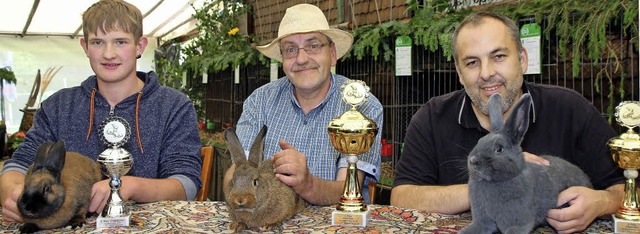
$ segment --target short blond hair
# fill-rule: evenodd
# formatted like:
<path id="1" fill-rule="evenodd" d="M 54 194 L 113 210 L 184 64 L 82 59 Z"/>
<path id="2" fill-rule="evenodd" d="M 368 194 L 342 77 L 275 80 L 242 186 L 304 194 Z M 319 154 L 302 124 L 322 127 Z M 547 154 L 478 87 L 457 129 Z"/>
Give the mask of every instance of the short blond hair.
<path id="1" fill-rule="evenodd" d="M 139 9 L 130 3 L 120 0 L 102 0 L 95 3 L 84 12 L 82 16 L 83 21 L 82 25 L 84 37 L 85 40 L 88 40 L 88 35 L 92 32 L 95 36 L 99 30 L 105 33 L 119 30 L 133 34 L 136 42 L 142 37 L 143 31 L 143 17 Z"/>

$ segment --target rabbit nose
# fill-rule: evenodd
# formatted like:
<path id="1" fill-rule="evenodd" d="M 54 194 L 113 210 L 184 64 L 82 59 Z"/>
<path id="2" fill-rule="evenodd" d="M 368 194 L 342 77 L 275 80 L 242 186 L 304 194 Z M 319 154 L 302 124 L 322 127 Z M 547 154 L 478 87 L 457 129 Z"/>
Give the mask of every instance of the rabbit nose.
<path id="1" fill-rule="evenodd" d="M 247 201 L 247 199 L 243 198 L 238 198 L 233 202 L 235 202 L 237 206 L 241 207 L 245 205 Z"/>
<path id="2" fill-rule="evenodd" d="M 478 161 L 478 157 L 474 155 L 470 155 L 472 156 L 469 156 L 469 163 L 472 165 L 478 165 L 480 161 L 479 159 Z"/>
<path id="3" fill-rule="evenodd" d="M 250 208 L 255 207 L 255 197 L 251 196 L 253 195 L 244 194 L 242 195 L 236 195 L 231 197 L 230 200 L 234 206 L 238 207 L 239 208 Z"/>

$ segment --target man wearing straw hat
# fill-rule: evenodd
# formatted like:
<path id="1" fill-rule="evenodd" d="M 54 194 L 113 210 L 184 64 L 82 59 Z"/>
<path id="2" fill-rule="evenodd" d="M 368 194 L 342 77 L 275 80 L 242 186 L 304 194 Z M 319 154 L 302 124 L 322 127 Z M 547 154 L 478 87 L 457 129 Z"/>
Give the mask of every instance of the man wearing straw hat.
<path id="1" fill-rule="evenodd" d="M 294 189 L 296 193 L 310 203 L 318 205 L 325 205 L 337 203 L 341 197 L 346 175 L 346 160 L 331 144 L 327 131 L 327 125 L 331 119 L 339 116 L 351 107 L 341 101 L 340 86 L 350 79 L 343 76 L 331 73 L 331 67 L 336 65 L 338 59 L 348 52 L 354 38 L 350 33 L 337 29 L 330 28 L 326 18 L 318 7 L 307 4 L 299 4 L 287 9 L 279 27 L 278 37 L 268 44 L 256 47 L 263 55 L 281 62 L 286 76 L 256 89 L 245 101 L 242 114 L 237 125 L 237 133 L 244 148 L 247 152 L 253 140 L 263 125 L 269 127 L 264 142 L 264 157 L 273 161 L 277 178 Z M 358 156 L 358 176 L 361 184 L 365 180 L 377 180 L 380 175 L 380 134 L 378 134 L 369 152 Z M 376 122 L 382 130 L 383 110 L 379 101 L 372 94 L 366 103 L 358 107 L 359 111 Z M 233 165 L 227 172 L 225 178 L 225 186 L 236 169 Z M 363 191 L 363 197 L 367 198 L 367 191 Z"/>

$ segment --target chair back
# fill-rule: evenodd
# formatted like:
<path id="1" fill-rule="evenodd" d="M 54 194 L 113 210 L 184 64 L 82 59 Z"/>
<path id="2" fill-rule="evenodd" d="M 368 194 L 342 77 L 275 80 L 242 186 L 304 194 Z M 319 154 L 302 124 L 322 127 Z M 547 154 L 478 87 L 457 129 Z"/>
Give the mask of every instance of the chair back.
<path id="1" fill-rule="evenodd" d="M 198 201 L 206 201 L 209 193 L 211 180 L 211 173 L 213 165 L 214 153 L 214 148 L 211 146 L 203 146 L 201 150 L 202 162 L 202 170 L 200 175 L 202 182 L 202 186 L 198 193 L 195 200 Z"/>

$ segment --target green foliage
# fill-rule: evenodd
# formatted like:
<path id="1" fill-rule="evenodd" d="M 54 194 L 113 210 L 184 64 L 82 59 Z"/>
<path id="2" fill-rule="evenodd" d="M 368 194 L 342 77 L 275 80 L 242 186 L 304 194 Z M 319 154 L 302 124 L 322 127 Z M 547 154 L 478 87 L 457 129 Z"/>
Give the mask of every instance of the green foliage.
<path id="1" fill-rule="evenodd" d="M 501 13 L 515 20 L 532 16 L 539 25 L 546 17 L 546 23 L 543 29 L 544 39 L 548 40 L 557 36 L 559 41 L 557 50 L 563 60 L 572 60 L 572 76 L 577 78 L 580 73 L 580 66 L 584 59 L 589 59 L 595 63 L 615 64 L 611 66 L 603 66 L 602 70 L 596 72 L 596 79 L 594 83 L 598 92 L 602 92 L 598 79 L 608 79 L 606 91 L 609 100 L 608 113 L 613 113 L 614 95 L 617 91 L 620 99 L 624 98 L 624 79 L 628 76 L 624 72 L 622 61 L 611 46 L 607 37 L 607 26 L 613 26 L 620 27 L 624 33 L 631 33 L 629 42 L 638 50 L 638 2 L 634 0 L 603 0 L 595 1 L 573 0 L 526 0 L 492 5 L 482 9 L 484 10 Z M 455 28 L 473 10 L 452 10 L 448 0 L 407 0 L 408 6 L 407 11 L 413 15 L 408 23 L 394 21 L 376 25 L 370 25 L 358 28 L 353 33 L 355 38 L 353 47 L 347 57 L 354 56 L 358 59 L 368 56 L 373 56 L 376 60 L 382 51 L 384 61 L 392 61 L 394 57 L 394 39 L 399 36 L 410 36 L 416 45 L 421 45 L 432 52 L 440 50 L 443 56 L 452 60 L 451 37 Z M 611 74 L 621 72 L 621 84 L 615 88 Z"/>
<path id="2" fill-rule="evenodd" d="M 159 75 L 159 81 L 161 85 L 171 87 L 184 93 L 191 99 L 198 117 L 202 117 L 205 116 L 205 105 L 204 107 L 205 91 L 206 85 L 199 81 L 200 76 L 195 75 L 191 76 L 188 76 L 188 71 L 178 64 L 178 58 L 173 58 L 161 57 L 156 59 L 156 71 Z"/>
<path id="3" fill-rule="evenodd" d="M 207 1 L 202 8 L 196 10 L 194 17 L 200 22 L 196 28 L 201 34 L 182 50 L 186 57 L 185 62 L 183 66 L 198 73 L 206 72 L 213 73 L 232 67 L 244 65 L 254 64 L 258 61 L 266 63 L 266 58 L 251 46 L 257 39 L 249 35 L 241 35 L 238 31 L 238 18 L 250 12 L 250 5 L 237 1 L 232 1 L 215 0 L 211 1 Z"/>
<path id="4" fill-rule="evenodd" d="M 385 61 L 392 60 L 394 52 L 393 39 L 399 35 L 405 35 L 409 33 L 410 29 L 407 24 L 396 21 L 389 21 L 378 26 L 370 25 L 364 26 L 357 29 L 353 32 L 355 40 L 350 53 L 346 54 L 345 58 L 350 58 L 352 53 L 359 61 L 369 52 L 377 61 L 381 51 Z"/>
<path id="5" fill-rule="evenodd" d="M 560 42 L 559 51 L 563 58 L 567 58 L 567 49 L 570 49 L 574 67 L 573 76 L 577 76 L 584 46 L 587 50 L 587 58 L 598 59 L 601 54 L 609 54 L 610 50 L 607 46 L 606 30 L 607 24 L 619 22 L 622 16 L 624 29 L 630 29 L 633 42 L 637 49 L 638 27 L 638 6 L 637 1 L 627 0 L 604 0 L 591 2 L 580 0 L 531 0 L 514 3 L 497 4 L 484 10 L 501 13 L 515 20 L 521 17 L 533 16 L 539 24 L 546 15 L 548 24 L 544 29 L 545 39 L 551 38 L 552 31 L 559 37 Z M 447 0 L 425 0 L 423 4 L 415 0 L 408 0 L 408 11 L 414 14 L 406 27 L 402 22 L 393 21 L 377 25 L 369 25 L 358 28 L 353 32 L 355 39 L 353 48 L 350 53 L 359 59 L 369 55 L 378 58 L 382 46 L 385 61 L 391 61 L 394 53 L 386 54 L 393 49 L 392 42 L 398 36 L 410 36 L 416 45 L 421 45 L 433 52 L 441 50 L 448 59 L 452 59 L 451 42 L 451 36 L 456 27 L 465 17 L 474 11 L 466 9 L 453 11 Z"/>
<path id="6" fill-rule="evenodd" d="M 605 63 L 601 70 L 596 72 L 594 83 L 597 92 L 605 93 L 609 102 L 607 108 L 607 113 L 613 113 L 616 91 L 619 95 L 622 100 L 625 96 L 624 83 L 626 76 L 622 67 L 624 62 L 618 55 L 607 37 L 607 27 L 621 27 L 624 33 L 631 32 L 631 41 L 638 49 L 638 3 L 634 0 L 607 0 L 588 2 L 577 0 L 555 0 L 545 1 L 537 0 L 526 4 L 506 6 L 503 10 L 508 15 L 515 19 L 520 16 L 535 15 L 536 21 L 541 23 L 543 14 L 547 17 L 547 26 L 544 30 L 545 39 L 551 38 L 551 34 L 554 30 L 559 40 L 558 49 L 562 58 L 566 60 L 570 59 L 572 63 L 572 76 L 576 79 L 580 74 L 581 64 L 585 58 L 594 63 Z M 620 85 L 616 86 L 611 74 L 621 73 Z M 599 79 L 607 79 L 607 87 L 600 87 Z M 613 115 L 609 115 L 610 123 Z M 618 38 L 619 35 L 612 35 Z"/>
<path id="7" fill-rule="evenodd" d="M 558 52 L 563 59 L 572 61 L 573 70 L 572 75 L 576 78 L 580 73 L 580 64 L 584 58 L 591 59 L 594 63 L 604 62 L 617 64 L 611 68 L 607 66 L 595 74 L 597 79 L 611 79 L 611 72 L 622 71 L 622 62 L 615 54 L 608 41 L 606 28 L 610 25 L 620 27 L 624 33 L 630 32 L 631 43 L 638 50 L 638 5 L 636 0 L 603 0 L 595 1 L 573 0 L 520 0 L 486 6 L 483 10 L 501 13 L 515 20 L 532 16 L 540 25 L 545 20 L 543 31 L 545 40 L 558 37 Z M 158 61 L 159 64 L 169 66 L 162 74 L 168 76 L 166 83 L 175 84 L 186 70 L 194 74 L 213 73 L 232 67 L 251 65 L 258 63 L 266 64 L 268 60 L 251 45 L 259 40 L 253 36 L 237 33 L 238 17 L 251 13 L 250 5 L 238 0 L 207 0 L 203 7 L 196 10 L 194 17 L 200 22 L 197 28 L 200 35 L 180 51 L 186 56 L 183 65 L 170 66 L 168 62 Z M 359 60 L 370 55 L 376 60 L 380 57 L 385 61 L 392 61 L 394 57 L 395 39 L 399 36 L 409 36 L 416 45 L 420 45 L 432 52 L 441 51 L 443 56 L 452 60 L 451 37 L 457 25 L 474 10 L 453 10 L 449 0 L 408 0 L 408 13 L 413 17 L 408 21 L 391 21 L 376 25 L 366 25 L 353 30 L 354 40 L 352 48 L 345 58 L 355 57 Z M 616 89 L 613 82 L 608 82 L 607 94 L 611 103 Z M 624 97 L 624 86 L 620 85 L 617 91 Z M 622 72 L 622 81 L 627 76 Z"/>
<path id="8" fill-rule="evenodd" d="M 15 75 L 10 66 L 5 66 L 7 67 L 0 68 L 0 80 L 4 80 L 8 82 L 9 83 L 16 83 L 17 80 L 16 79 Z"/>
<path id="9" fill-rule="evenodd" d="M 411 28 L 413 28 L 413 37 L 416 45 L 421 45 L 433 52 L 438 50 L 442 50 L 444 56 L 450 60 L 452 58 L 451 41 L 451 36 L 457 25 L 462 21 L 469 11 L 464 10 L 454 13 L 437 14 L 425 8 L 416 12 L 416 15 L 411 19 L 410 24 Z"/>
<path id="10" fill-rule="evenodd" d="M 207 0 L 201 8 L 195 10 L 193 17 L 200 22 L 197 26 L 198 36 L 181 48 L 179 53 L 184 57 L 184 63 L 178 64 L 178 58 L 157 58 L 156 63 L 156 70 L 158 71 L 161 84 L 180 90 L 189 96 L 193 102 L 198 116 L 205 117 L 205 85 L 200 80 L 201 74 L 206 73 L 211 74 L 232 67 L 250 65 L 259 62 L 266 64 L 268 60 L 251 45 L 258 40 L 252 36 L 239 34 L 238 19 L 244 15 L 250 12 L 250 5 L 245 4 L 241 1 L 219 0 Z"/>

